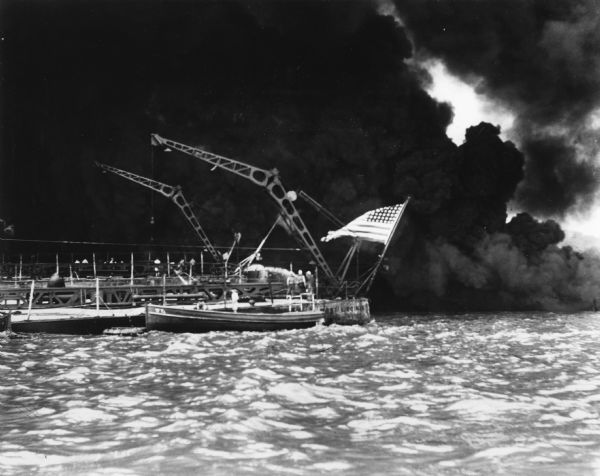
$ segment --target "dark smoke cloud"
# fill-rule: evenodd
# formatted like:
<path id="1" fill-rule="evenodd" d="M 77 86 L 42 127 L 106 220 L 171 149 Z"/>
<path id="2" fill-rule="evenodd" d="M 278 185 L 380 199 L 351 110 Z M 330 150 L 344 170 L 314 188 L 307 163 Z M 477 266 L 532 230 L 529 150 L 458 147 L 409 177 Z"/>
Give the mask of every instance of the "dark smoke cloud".
<path id="1" fill-rule="evenodd" d="M 443 59 L 450 71 L 468 80 L 483 79 L 478 85 L 481 91 L 508 106 L 517 115 L 514 132 L 528 159 L 523 182 L 517 195 L 518 202 L 528 211 L 559 217 L 576 208 L 588 206 L 598 187 L 595 160 L 598 155 L 598 142 L 583 141 L 589 114 L 600 106 L 600 11 L 596 0 L 579 0 L 566 2 L 561 0 L 483 1 L 395 0 L 399 14 L 409 29 L 416 46 L 422 53 Z"/>
<path id="2" fill-rule="evenodd" d="M 422 88 L 420 79 L 404 62 L 413 55 L 407 32 L 391 17 L 381 15 L 371 2 L 122 2 L 1 2 L 3 79 L 2 96 L 6 111 L 2 131 L 2 216 L 11 221 L 21 237 L 115 241 L 196 242 L 174 204 L 118 177 L 101 174 L 92 164 L 96 160 L 182 187 L 186 196 L 193 201 L 203 226 L 216 244 L 230 245 L 233 232 L 241 232 L 243 244 L 256 245 L 275 218 L 276 210 L 262 190 L 238 177 L 214 170 L 192 158 L 150 148 L 150 131 L 265 168 L 277 167 L 289 189 L 302 189 L 347 221 L 370 209 L 414 197 L 385 266 L 390 272 L 377 282 L 376 293 L 395 307 L 430 309 L 558 307 L 564 301 L 581 305 L 593 294 L 595 281 L 585 282 L 593 273 L 592 259 L 558 247 L 563 232 L 552 222 L 539 222 L 527 215 L 518 215 L 507 225 L 507 202 L 514 197 L 525 166 L 523 154 L 510 142 L 500 140 L 498 127 L 483 123 L 467 130 L 465 143 L 458 148 L 444 133 L 453 115 L 448 105 L 435 102 Z M 315 237 L 323 236 L 330 226 L 298 202 Z M 529 194 L 537 199 L 549 180 L 528 162 L 526 172 L 541 175 L 541 185 L 532 184 Z M 343 242 L 324 248 L 332 264 L 344 256 Z M 269 244 L 290 246 L 290 238 L 279 229 Z M 366 248 L 360 262 L 371 263 L 378 251 Z M 149 224 L 152 212 L 157 224 Z"/>

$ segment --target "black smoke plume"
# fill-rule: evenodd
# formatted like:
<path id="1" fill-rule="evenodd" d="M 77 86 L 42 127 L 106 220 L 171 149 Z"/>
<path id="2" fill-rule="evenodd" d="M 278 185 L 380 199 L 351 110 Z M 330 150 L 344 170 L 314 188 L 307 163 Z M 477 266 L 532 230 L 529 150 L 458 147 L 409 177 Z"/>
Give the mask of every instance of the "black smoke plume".
<path id="1" fill-rule="evenodd" d="M 414 54 L 407 31 L 392 17 L 379 14 L 378 5 L 368 2 L 122 2 L 6 2 L 0 3 L 3 65 L 2 212 L 24 238 L 141 242 L 194 242 L 194 237 L 173 204 L 119 178 L 100 174 L 93 161 L 104 162 L 181 187 L 193 201 L 203 226 L 216 244 L 229 246 L 233 232 L 241 232 L 244 243 L 258 243 L 277 215 L 263 191 L 240 178 L 213 170 L 192 158 L 151 148 L 149 136 L 151 132 L 266 168 L 278 167 L 288 189 L 303 190 L 347 221 L 370 209 L 414 198 L 390 253 L 385 277 L 377 281 L 375 294 L 394 307 L 415 309 L 550 308 L 583 306 L 598 289 L 590 258 L 558 247 L 563 232 L 551 221 L 541 223 L 524 214 L 507 221 L 507 202 L 514 197 L 524 172 L 538 174 L 540 185 L 528 177 L 522 189 L 537 200 L 545 200 L 547 181 L 512 143 L 500 140 L 498 128 L 489 124 L 474 125 L 466 133 L 466 142 L 457 148 L 445 134 L 453 112 L 430 97 L 406 62 Z M 329 226 L 299 204 L 316 238 L 325 234 Z M 334 263 L 342 257 L 341 244 L 327 245 L 325 252 Z M 273 244 L 290 245 L 288 236 L 281 232 Z M 579 178 L 568 163 L 561 172 Z M 411 36 L 417 36 L 414 22 L 407 21 Z"/>
<path id="2" fill-rule="evenodd" d="M 512 135 L 516 137 L 526 156 L 525 179 L 520 185 L 516 198 L 520 206 L 528 211 L 546 216 L 560 217 L 579 208 L 585 208 L 592 202 L 598 187 L 597 163 L 599 149 L 598 130 L 590 131 L 590 115 L 600 107 L 600 11 L 596 0 L 578 0 L 566 2 L 559 0 L 488 1 L 414 0 L 395 0 L 395 5 L 421 54 L 441 58 L 452 72 L 472 82 L 481 79 L 478 85 L 479 90 L 507 106 L 517 117 Z"/>

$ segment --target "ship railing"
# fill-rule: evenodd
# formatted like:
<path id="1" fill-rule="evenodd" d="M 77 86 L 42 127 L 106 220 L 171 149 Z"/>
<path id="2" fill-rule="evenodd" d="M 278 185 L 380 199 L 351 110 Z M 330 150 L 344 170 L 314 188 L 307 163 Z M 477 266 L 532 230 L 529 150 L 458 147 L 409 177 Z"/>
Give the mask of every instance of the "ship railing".
<path id="1" fill-rule="evenodd" d="M 296 294 L 287 294 L 286 298 L 288 305 L 288 309 L 290 312 L 295 309 L 302 311 L 306 309 L 313 310 L 313 312 L 316 308 L 315 301 L 315 297 L 313 293 L 307 292 Z"/>

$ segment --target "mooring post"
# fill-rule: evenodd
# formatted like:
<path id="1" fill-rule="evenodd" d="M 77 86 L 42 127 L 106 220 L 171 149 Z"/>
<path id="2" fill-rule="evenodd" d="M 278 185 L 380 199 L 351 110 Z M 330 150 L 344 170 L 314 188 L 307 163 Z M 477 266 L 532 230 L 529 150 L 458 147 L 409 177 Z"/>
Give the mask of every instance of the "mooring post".
<path id="1" fill-rule="evenodd" d="M 35 284 L 35 280 L 32 280 L 31 283 L 31 287 L 30 291 L 28 307 L 27 320 L 31 319 L 30 318 L 31 311 L 32 307 L 33 297 Z"/>

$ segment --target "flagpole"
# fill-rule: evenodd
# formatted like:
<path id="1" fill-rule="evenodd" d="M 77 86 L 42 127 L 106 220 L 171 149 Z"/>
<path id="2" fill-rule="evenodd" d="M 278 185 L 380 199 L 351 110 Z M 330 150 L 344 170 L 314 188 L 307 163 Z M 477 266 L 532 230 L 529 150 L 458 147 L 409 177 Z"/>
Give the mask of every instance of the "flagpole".
<path id="1" fill-rule="evenodd" d="M 357 294 L 362 288 L 366 283 L 365 294 L 369 294 L 368 293 L 376 275 L 394 235 L 398 225 L 405 210 L 408 204 L 411 199 L 410 195 L 405 202 L 401 211 L 396 221 L 383 250 L 377 263 L 375 267 L 371 273 L 357 290 Z"/>

